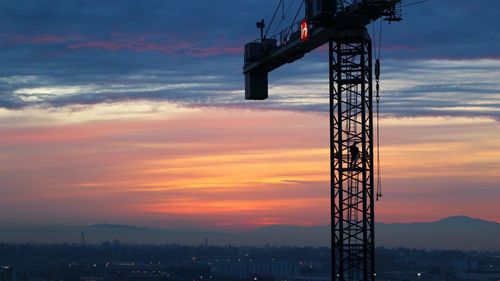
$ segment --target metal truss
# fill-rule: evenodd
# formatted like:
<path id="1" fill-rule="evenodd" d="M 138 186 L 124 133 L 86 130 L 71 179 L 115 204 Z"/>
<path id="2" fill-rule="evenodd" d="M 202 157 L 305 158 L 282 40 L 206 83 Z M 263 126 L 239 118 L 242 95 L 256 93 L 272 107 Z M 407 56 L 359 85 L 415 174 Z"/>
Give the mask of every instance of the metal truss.
<path id="1" fill-rule="evenodd" d="M 374 209 L 373 146 L 372 78 L 372 65 L 371 40 L 365 28 L 357 30 L 347 30 L 342 36 L 333 38 L 329 42 L 330 98 L 330 137 L 331 161 L 332 261 L 332 280 L 366 281 L 375 280 L 374 263 Z"/>

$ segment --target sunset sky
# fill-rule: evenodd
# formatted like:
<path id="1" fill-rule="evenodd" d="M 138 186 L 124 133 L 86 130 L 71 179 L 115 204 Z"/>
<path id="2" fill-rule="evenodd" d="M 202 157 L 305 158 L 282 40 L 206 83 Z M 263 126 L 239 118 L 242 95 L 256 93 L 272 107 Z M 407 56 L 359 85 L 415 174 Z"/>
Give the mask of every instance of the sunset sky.
<path id="1" fill-rule="evenodd" d="M 269 101 L 244 101 L 242 66 L 244 44 L 258 36 L 254 21 L 272 16 L 276 1 L 263 0 L 211 1 L 116 0 L 103 2 L 78 0 L 62 1 L 0 0 L 0 223 L 20 225 L 116 223 L 174 229 L 250 229 L 271 224 L 320 225 L 329 223 L 328 77 L 327 52 L 321 47 L 301 60 L 271 73 Z M 433 0 L 405 8 L 402 23 L 383 24 L 382 59 L 381 151 L 384 197 L 376 206 L 376 221 L 391 222 L 430 221 L 453 215 L 465 215 L 500 222 L 500 31 L 500 2 L 493 0 L 461 0 Z"/>

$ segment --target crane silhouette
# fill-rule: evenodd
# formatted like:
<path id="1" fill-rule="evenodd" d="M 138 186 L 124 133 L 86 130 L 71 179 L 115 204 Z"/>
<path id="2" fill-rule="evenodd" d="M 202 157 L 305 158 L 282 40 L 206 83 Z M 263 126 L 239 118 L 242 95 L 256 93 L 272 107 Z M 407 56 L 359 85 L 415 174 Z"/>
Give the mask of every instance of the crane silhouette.
<path id="1" fill-rule="evenodd" d="M 243 70 L 245 77 L 245 98 L 251 100 L 263 100 L 268 98 L 268 73 L 288 63 L 292 63 L 311 51 L 328 43 L 329 85 L 330 163 L 332 280 L 344 281 L 365 280 L 375 280 L 375 258 L 374 205 L 380 194 L 374 192 L 374 107 L 372 40 L 365 26 L 381 18 L 390 22 L 401 21 L 401 0 L 307 0 L 301 1 L 290 25 L 268 38 L 268 31 L 279 13 L 283 12 L 282 21 L 292 4 L 285 8 L 285 0 L 280 0 L 276 10 L 267 29 L 263 19 L 257 23 L 261 35 L 259 39 L 246 44 Z M 378 84 L 380 73 L 380 63 L 377 57 L 375 64 L 376 100 L 378 105 Z M 304 11 L 304 18 L 298 18 L 300 11 Z"/>

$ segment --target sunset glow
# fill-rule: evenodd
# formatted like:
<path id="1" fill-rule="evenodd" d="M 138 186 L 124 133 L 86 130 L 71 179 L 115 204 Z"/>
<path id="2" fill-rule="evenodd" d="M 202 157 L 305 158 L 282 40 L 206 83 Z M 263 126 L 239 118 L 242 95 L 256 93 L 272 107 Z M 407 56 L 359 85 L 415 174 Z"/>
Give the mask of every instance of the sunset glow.
<path id="1" fill-rule="evenodd" d="M 279 111 L 192 109 L 163 104 L 141 119 L 132 114 L 125 118 L 121 114 L 148 111 L 148 104 L 95 105 L 75 112 L 55 112 L 45 121 L 27 119 L 17 120 L 16 127 L 5 126 L 0 130 L 2 151 L 1 184 L 3 188 L 1 220 L 8 221 L 13 216 L 26 223 L 33 223 L 27 213 L 38 212 L 37 222 L 87 220 L 108 221 L 167 227 L 199 227 L 245 229 L 271 224 L 316 225 L 329 223 L 329 157 L 326 115 Z M 494 188 L 499 179 L 500 159 L 500 132 L 498 123 L 486 118 L 427 118 L 382 119 L 382 159 L 384 198 L 377 205 L 379 221 L 426 221 L 463 213 L 498 221 L 496 200 L 487 194 L 497 192 Z M 469 203 L 471 198 L 481 202 L 481 208 Z M 35 109 L 25 111 L 26 116 L 37 116 Z M 99 116 L 92 120 L 86 118 L 78 120 L 79 116 Z M 3 114 L 7 119 L 12 113 L 4 110 Z"/>

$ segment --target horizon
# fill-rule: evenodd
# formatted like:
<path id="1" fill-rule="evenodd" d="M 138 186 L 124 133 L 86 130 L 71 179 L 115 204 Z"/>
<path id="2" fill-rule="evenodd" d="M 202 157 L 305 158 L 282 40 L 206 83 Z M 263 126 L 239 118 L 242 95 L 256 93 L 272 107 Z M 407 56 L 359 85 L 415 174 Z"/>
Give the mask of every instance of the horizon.
<path id="1" fill-rule="evenodd" d="M 268 245 L 295 247 L 330 247 L 330 225 L 309 226 L 271 225 L 250 229 L 170 229 L 111 224 L 107 223 L 90 225 L 53 225 L 14 227 L 0 226 L 0 241 L 7 244 L 14 243 L 54 244 L 69 243 L 74 244 L 97 245 L 111 241 L 122 244 L 159 245 L 171 244 L 186 245 L 201 245 L 222 246 L 226 245 L 262 247 Z M 496 238 L 500 233 L 500 223 L 461 216 L 455 216 L 428 223 L 419 222 L 415 223 L 398 223 L 394 224 L 376 223 L 377 235 L 376 244 L 381 247 L 390 248 L 399 248 L 447 250 L 453 249 L 463 251 L 500 251 L 500 242 Z M 458 232 L 459 236 L 453 235 Z"/>
<path id="2" fill-rule="evenodd" d="M 250 228 L 232 229 L 234 228 L 206 228 L 208 229 L 200 228 L 164 228 L 144 225 L 136 224 L 124 224 L 109 222 L 97 222 L 89 224 L 29 224 L 17 225 L 0 222 L 0 229 L 13 228 L 27 228 L 60 227 L 58 226 L 67 227 L 83 227 L 82 230 L 86 227 L 104 226 L 117 227 L 128 227 L 142 229 L 155 229 L 169 231 L 205 231 L 212 232 L 210 231 L 219 232 L 239 232 L 252 231 L 270 227 L 282 227 L 305 228 L 325 227 L 331 224 L 305 225 L 281 224 L 272 224 Z M 455 216 L 444 217 L 439 219 L 426 221 L 416 221 L 392 222 L 376 221 L 376 224 L 416 224 L 435 223 L 450 220 L 457 220 L 462 219 L 492 223 L 500 224 L 500 221 L 489 220 L 473 217 L 461 215 L 453 215 Z"/>

